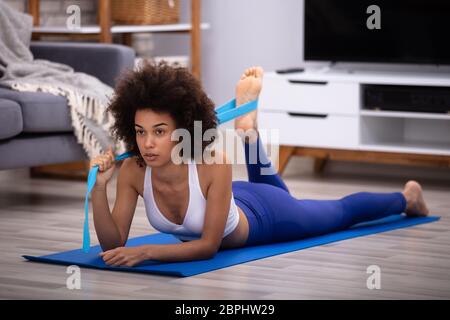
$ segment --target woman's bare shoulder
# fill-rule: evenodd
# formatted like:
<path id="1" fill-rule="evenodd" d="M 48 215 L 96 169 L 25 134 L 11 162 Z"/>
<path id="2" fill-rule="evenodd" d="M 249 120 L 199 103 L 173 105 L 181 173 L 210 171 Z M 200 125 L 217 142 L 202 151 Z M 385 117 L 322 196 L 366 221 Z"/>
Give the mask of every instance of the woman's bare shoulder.
<path id="1" fill-rule="evenodd" d="M 145 177 L 146 165 L 139 166 L 135 158 L 126 158 L 123 162 L 120 168 L 119 176 L 124 183 L 133 187 L 138 193 L 142 195 L 144 178 Z"/>
<path id="2" fill-rule="evenodd" d="M 135 177 L 135 175 L 140 175 L 145 174 L 146 165 L 141 166 L 143 167 L 139 166 L 139 165 L 134 157 L 130 158 L 124 159 L 120 170 L 124 170 L 126 172 L 127 176 L 131 176 Z"/>
<path id="3" fill-rule="evenodd" d="M 210 157 L 198 165 L 199 176 L 204 178 L 207 182 L 208 186 L 214 181 L 218 179 L 222 179 L 227 177 L 231 175 L 232 169 L 232 165 L 227 156 L 225 152 L 221 151 L 215 151 Z"/>

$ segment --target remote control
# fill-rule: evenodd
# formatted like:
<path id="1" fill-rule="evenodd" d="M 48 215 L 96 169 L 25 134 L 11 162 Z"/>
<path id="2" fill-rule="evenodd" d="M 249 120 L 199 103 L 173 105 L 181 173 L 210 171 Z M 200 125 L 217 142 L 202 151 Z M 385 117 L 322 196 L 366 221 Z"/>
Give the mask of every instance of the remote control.
<path id="1" fill-rule="evenodd" d="M 303 72 L 304 70 L 304 68 L 289 68 L 285 69 L 282 69 L 276 70 L 276 73 L 281 74 L 285 74 L 294 73 Z"/>

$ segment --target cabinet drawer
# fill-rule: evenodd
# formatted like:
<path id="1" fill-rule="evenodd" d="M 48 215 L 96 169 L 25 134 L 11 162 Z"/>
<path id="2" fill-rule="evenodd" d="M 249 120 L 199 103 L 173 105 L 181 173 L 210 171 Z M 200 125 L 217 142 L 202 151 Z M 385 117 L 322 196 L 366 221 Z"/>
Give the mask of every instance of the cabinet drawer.
<path id="1" fill-rule="evenodd" d="M 286 112 L 271 112 L 261 111 L 258 116 L 259 130 L 270 129 L 279 129 L 279 142 L 284 145 L 318 147 L 341 148 L 347 148 L 356 149 L 358 144 L 358 128 L 359 118 L 355 116 L 341 116 L 337 115 L 315 116 L 299 114 L 290 114 Z"/>
<path id="2" fill-rule="evenodd" d="M 276 111 L 286 111 L 312 113 L 343 114 L 346 115 L 357 115 L 359 108 L 360 97 L 359 92 L 359 85 L 356 83 L 349 83 L 309 81 L 290 80 L 284 77 L 274 77 L 265 77 L 259 101 L 259 106 L 260 110 Z"/>

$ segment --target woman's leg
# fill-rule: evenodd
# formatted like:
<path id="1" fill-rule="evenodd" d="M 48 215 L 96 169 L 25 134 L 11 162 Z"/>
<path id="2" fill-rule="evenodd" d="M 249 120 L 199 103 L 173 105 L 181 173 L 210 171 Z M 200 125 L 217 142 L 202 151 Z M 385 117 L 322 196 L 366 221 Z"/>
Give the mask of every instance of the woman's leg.
<path id="1" fill-rule="evenodd" d="M 243 183 L 232 189 L 236 199 L 243 204 L 243 209 L 249 221 L 249 236 L 246 246 L 259 244 L 294 240 L 316 236 L 346 229 L 358 223 L 382 218 L 394 214 L 400 214 L 405 211 L 407 215 L 416 216 L 418 211 L 414 212 L 410 209 L 417 206 L 417 199 L 422 198 L 420 189 L 420 197 L 411 197 L 407 191 L 409 187 L 405 186 L 404 192 L 381 193 L 361 192 L 355 193 L 336 200 L 322 200 L 296 199 L 281 189 L 265 184 Z M 420 215 L 427 215 L 429 211 L 422 211 Z"/>
<path id="2" fill-rule="evenodd" d="M 282 189 L 289 193 L 289 191 L 286 185 L 278 174 L 272 166 L 270 159 L 268 158 L 263 146 L 261 140 L 258 135 L 257 141 L 248 143 L 243 141 L 247 169 L 249 181 L 256 183 L 262 183 L 269 184 Z"/>
<path id="3" fill-rule="evenodd" d="M 401 214 L 406 209 L 406 200 L 401 192 L 387 193 L 380 193 L 358 192 L 344 197 L 337 200 L 301 200 L 284 198 L 280 199 L 276 202 L 272 201 L 270 205 L 275 222 L 274 227 L 274 241 L 282 241 L 299 238 L 315 236 L 346 229 L 357 223 L 379 219 L 394 214 Z"/>
<path id="4" fill-rule="evenodd" d="M 235 120 L 235 128 L 237 132 L 243 139 L 248 176 L 250 182 L 269 184 L 289 192 L 288 188 L 273 168 L 269 158 L 267 156 L 260 139 L 257 130 L 257 109 L 245 115 L 240 117 Z M 253 67 L 245 70 L 236 86 L 236 105 L 239 106 L 247 102 L 257 99 L 262 87 L 263 70 L 259 67 Z"/>
<path id="5" fill-rule="evenodd" d="M 369 221 L 379 219 L 394 214 L 398 214 L 405 212 L 407 204 L 406 198 L 404 196 L 401 192 L 387 193 L 358 192 L 353 194 L 348 195 L 338 200 L 342 205 L 343 210 L 342 223 L 342 227 L 346 228 L 361 222 Z"/>

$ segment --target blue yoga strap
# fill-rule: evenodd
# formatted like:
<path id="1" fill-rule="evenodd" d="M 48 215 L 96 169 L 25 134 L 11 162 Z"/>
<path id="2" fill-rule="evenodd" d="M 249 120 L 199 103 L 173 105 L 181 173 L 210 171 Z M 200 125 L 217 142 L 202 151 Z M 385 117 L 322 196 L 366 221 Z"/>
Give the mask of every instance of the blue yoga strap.
<path id="1" fill-rule="evenodd" d="M 221 124 L 241 116 L 256 109 L 257 108 L 258 100 L 254 100 L 244 104 L 236 108 L 236 100 L 234 99 L 221 106 L 215 110 L 218 120 L 219 124 Z M 99 169 L 98 165 L 91 167 L 88 174 L 87 185 L 87 189 L 85 199 L 85 217 L 83 231 L 83 246 L 82 248 L 85 253 L 88 253 L 90 248 L 89 218 L 89 195 L 95 185 L 98 171 Z M 123 160 L 132 156 L 132 152 L 125 152 L 115 158 L 115 161 L 119 161 Z"/>

